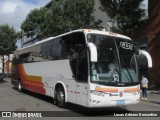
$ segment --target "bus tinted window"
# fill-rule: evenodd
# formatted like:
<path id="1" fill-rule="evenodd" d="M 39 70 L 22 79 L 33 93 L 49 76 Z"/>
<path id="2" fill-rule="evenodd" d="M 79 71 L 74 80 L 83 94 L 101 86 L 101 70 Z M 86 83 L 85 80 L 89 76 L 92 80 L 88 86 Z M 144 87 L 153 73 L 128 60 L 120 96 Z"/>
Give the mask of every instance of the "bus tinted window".
<path id="1" fill-rule="evenodd" d="M 69 59 L 72 72 L 75 79 L 82 80 L 87 80 L 87 73 L 88 75 L 87 68 L 87 51 L 85 48 L 85 37 L 83 33 L 81 32 L 76 32 L 78 33 L 73 33 L 62 37 L 56 38 L 52 40 L 42 43 L 36 45 L 22 50 L 21 53 L 17 53 L 17 55 L 19 55 L 18 63 L 27 63 L 42 62 L 49 61 L 60 60 Z"/>

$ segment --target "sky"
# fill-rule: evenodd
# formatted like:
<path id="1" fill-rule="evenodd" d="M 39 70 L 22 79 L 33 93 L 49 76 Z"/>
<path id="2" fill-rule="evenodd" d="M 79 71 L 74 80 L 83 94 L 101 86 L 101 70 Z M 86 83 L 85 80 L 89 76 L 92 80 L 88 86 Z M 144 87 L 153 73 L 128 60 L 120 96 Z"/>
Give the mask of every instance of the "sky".
<path id="1" fill-rule="evenodd" d="M 0 24 L 9 24 L 9 25 L 14 27 L 17 31 L 18 31 L 22 30 L 20 28 L 21 24 L 24 20 L 30 11 L 31 10 L 35 8 L 39 8 L 42 7 L 47 4 L 50 0 L 0 0 Z"/>

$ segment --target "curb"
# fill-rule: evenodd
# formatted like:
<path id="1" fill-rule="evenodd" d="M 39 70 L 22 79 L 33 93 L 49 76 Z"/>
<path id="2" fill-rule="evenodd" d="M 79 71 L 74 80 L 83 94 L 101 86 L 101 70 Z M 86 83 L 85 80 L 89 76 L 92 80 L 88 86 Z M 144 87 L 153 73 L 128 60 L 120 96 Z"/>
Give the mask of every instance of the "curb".
<path id="1" fill-rule="evenodd" d="M 156 94 L 160 94 L 160 91 L 150 91 L 150 93 Z"/>

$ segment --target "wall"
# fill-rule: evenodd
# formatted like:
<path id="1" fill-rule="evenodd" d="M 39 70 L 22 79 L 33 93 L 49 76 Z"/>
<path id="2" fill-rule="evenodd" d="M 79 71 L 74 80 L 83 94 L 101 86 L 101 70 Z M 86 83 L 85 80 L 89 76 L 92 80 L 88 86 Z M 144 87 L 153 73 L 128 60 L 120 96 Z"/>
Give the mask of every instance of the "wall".
<path id="1" fill-rule="evenodd" d="M 5 61 L 4 68 L 4 73 L 11 73 L 12 61 L 12 55 L 10 55 L 10 60 L 8 62 L 8 56 L 4 56 Z M 0 55 L 0 73 L 2 73 L 2 58 L 1 60 L 2 57 Z"/>

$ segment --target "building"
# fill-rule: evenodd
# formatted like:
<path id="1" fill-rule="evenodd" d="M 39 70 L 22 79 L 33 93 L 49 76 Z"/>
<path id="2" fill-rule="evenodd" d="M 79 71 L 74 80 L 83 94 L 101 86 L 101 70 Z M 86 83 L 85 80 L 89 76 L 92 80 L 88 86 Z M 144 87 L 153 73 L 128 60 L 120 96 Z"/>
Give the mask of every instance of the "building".
<path id="1" fill-rule="evenodd" d="M 11 74 L 12 60 L 12 55 L 13 57 L 12 53 L 10 56 L 10 59 L 8 59 L 8 56 L 4 56 L 4 73 L 7 74 Z M 1 57 L 2 57 L 1 55 L 0 60 L 0 73 L 2 73 L 2 68 L 3 70 L 2 65 L 3 67 L 2 63 L 3 65 L 2 61 Z"/>
<path id="2" fill-rule="evenodd" d="M 100 10 L 101 5 L 99 0 L 94 0 L 95 4 L 94 8 L 95 10 L 93 14 L 94 15 L 96 19 L 102 20 L 102 24 L 100 24 L 104 27 L 108 27 L 107 24 L 109 23 L 106 23 L 110 21 L 110 19 L 106 13 L 104 11 Z M 47 4 L 45 6 L 46 8 L 50 8 L 53 2 L 52 0 Z"/>
<path id="3" fill-rule="evenodd" d="M 137 42 L 142 49 L 147 49 L 147 50 L 150 54 L 152 58 L 153 64 L 153 68 L 148 70 L 148 72 L 150 83 L 150 88 L 160 88 L 160 55 L 160 0 L 148 0 L 148 17 L 149 17 L 147 25 L 137 37 L 136 35 Z"/>

